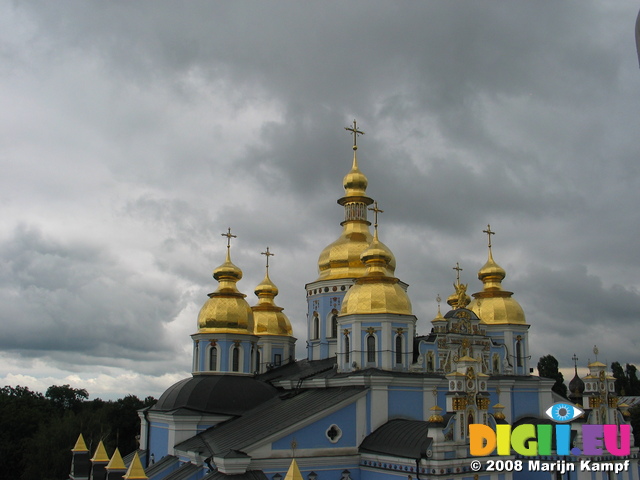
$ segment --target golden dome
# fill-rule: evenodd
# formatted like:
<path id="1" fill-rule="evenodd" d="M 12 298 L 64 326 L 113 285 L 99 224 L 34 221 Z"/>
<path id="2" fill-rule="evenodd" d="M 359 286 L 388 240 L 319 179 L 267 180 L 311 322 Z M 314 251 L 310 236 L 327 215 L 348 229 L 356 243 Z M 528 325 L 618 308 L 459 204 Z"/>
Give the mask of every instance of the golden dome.
<path id="1" fill-rule="evenodd" d="M 501 283 L 506 276 L 506 271 L 493 260 L 491 248 L 489 248 L 489 256 L 488 260 L 478 273 L 478 278 L 483 282 L 484 286 L 483 291 L 473 294 L 474 300 L 466 307 L 471 310 L 480 318 L 482 323 L 489 324 L 521 324 L 526 325 L 526 321 L 524 311 L 518 302 L 512 298 L 513 292 L 503 290 Z"/>
<path id="2" fill-rule="evenodd" d="M 371 246 L 362 253 L 361 258 L 367 268 L 364 276 L 358 279 L 343 299 L 340 315 L 386 313 L 412 315 L 411 303 L 407 294 L 399 284 L 399 280 L 393 276 L 393 270 L 390 264 L 394 257 L 388 247 L 379 241 L 376 228 Z"/>
<path id="3" fill-rule="evenodd" d="M 209 294 L 209 298 L 202 307 L 198 316 L 198 333 L 239 333 L 252 334 L 254 329 L 254 320 L 251 308 L 245 299 L 246 296 L 237 290 L 236 284 L 242 277 L 242 271 L 230 261 L 229 246 L 225 262 L 214 270 L 213 277 L 220 283 L 215 292 Z"/>
<path id="4" fill-rule="evenodd" d="M 283 312 L 283 308 L 276 305 L 273 298 L 278 295 L 278 289 L 275 284 L 271 281 L 267 269 L 267 273 L 261 283 L 256 287 L 255 292 L 259 299 L 258 304 L 252 307 L 254 322 L 254 333 L 258 335 L 277 335 L 292 336 L 292 328 L 289 320 Z"/>
<path id="5" fill-rule="evenodd" d="M 345 213 L 345 220 L 341 223 L 343 230 L 339 238 L 323 249 L 318 260 L 318 266 L 319 276 L 317 281 L 322 280 L 348 278 L 357 278 L 365 275 L 366 269 L 360 258 L 361 254 L 368 248 L 372 241 L 372 236 L 369 229 L 370 223 L 367 219 L 367 207 L 374 201 L 365 195 L 368 182 L 366 176 L 362 173 L 358 166 L 356 150 L 354 149 L 352 168 L 344 178 L 343 184 L 346 195 L 338 200 L 338 204 L 344 207 Z M 395 258 L 390 261 L 390 268 L 395 269 Z"/>

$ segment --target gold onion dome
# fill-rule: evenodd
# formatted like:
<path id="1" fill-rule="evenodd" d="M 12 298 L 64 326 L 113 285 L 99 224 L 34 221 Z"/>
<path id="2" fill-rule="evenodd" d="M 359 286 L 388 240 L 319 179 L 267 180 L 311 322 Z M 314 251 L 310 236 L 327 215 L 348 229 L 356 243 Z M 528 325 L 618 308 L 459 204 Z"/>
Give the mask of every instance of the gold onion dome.
<path id="1" fill-rule="evenodd" d="M 395 258 L 388 247 L 379 241 L 376 227 L 371 245 L 362 253 L 361 258 L 366 268 L 366 272 L 364 276 L 358 279 L 344 297 L 340 315 L 388 313 L 412 315 L 412 307 L 408 296 L 404 289 L 398 284 L 399 280 L 393 276 L 393 270 L 390 263 Z"/>
<path id="2" fill-rule="evenodd" d="M 258 298 L 258 304 L 252 307 L 254 322 L 254 333 L 258 335 L 274 335 L 293 336 L 292 328 L 289 320 L 283 312 L 283 308 L 276 305 L 274 299 L 278 294 L 278 289 L 269 277 L 268 267 L 264 278 L 260 284 L 255 288 L 255 293 Z"/>
<path id="3" fill-rule="evenodd" d="M 492 256 L 491 246 L 489 246 L 489 253 L 488 260 L 478 273 L 478 278 L 483 282 L 484 286 L 483 291 L 473 294 L 474 300 L 469 304 L 468 308 L 474 312 L 481 320 L 484 324 L 526 324 L 525 314 L 521 306 L 516 300 L 512 298 L 513 292 L 503 290 L 501 283 L 506 276 L 506 271 L 495 262 Z"/>
<path id="4" fill-rule="evenodd" d="M 355 121 L 353 127 L 346 129 L 354 134 L 353 157 L 352 167 L 343 180 L 343 186 L 346 194 L 338 200 L 338 204 L 344 207 L 345 213 L 345 220 L 341 223 L 343 230 L 339 238 L 324 248 L 319 257 L 318 262 L 319 277 L 317 281 L 323 280 L 361 277 L 365 274 L 366 269 L 360 258 L 362 252 L 368 248 L 372 241 L 372 236 L 369 229 L 370 223 L 367 219 L 367 207 L 373 203 L 372 199 L 365 195 L 369 180 L 358 167 L 356 136 L 364 133 L 358 130 Z M 395 271 L 395 257 L 390 262 L 389 268 Z"/>
<path id="5" fill-rule="evenodd" d="M 198 316 L 198 333 L 245 333 L 252 334 L 254 329 L 254 320 L 251 308 L 245 299 L 246 295 L 238 291 L 236 284 L 242 277 L 242 271 L 231 262 L 229 249 L 228 245 L 225 262 L 214 270 L 213 276 L 219 283 L 218 287 L 215 292 L 209 294 L 209 298 L 202 307 Z"/>

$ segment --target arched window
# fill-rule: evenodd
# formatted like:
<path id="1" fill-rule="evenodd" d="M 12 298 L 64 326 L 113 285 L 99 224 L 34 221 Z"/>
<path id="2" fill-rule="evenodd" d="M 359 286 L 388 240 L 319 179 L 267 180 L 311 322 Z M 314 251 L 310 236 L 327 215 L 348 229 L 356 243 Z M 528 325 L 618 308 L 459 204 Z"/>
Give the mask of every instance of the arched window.
<path id="1" fill-rule="evenodd" d="M 403 363 L 402 342 L 402 338 L 401 334 L 396 336 L 395 345 L 395 363 L 397 364 L 401 364 Z"/>
<path id="2" fill-rule="evenodd" d="M 317 339 L 320 337 L 319 332 L 319 319 L 316 313 L 313 318 L 313 339 Z"/>
<path id="3" fill-rule="evenodd" d="M 209 356 L 209 367 L 210 371 L 216 371 L 217 369 L 218 350 L 216 346 L 212 346 L 210 349 Z"/>
<path id="4" fill-rule="evenodd" d="M 366 342 L 367 348 L 367 362 L 370 363 L 375 363 L 375 339 L 374 335 L 369 335 Z"/>
<path id="5" fill-rule="evenodd" d="M 349 363 L 350 361 L 350 345 L 349 336 L 347 335 L 345 335 L 344 345 L 345 349 L 345 363 Z"/>
<path id="6" fill-rule="evenodd" d="M 261 356 L 260 351 L 258 348 L 256 351 L 256 369 L 255 367 L 256 372 L 260 373 L 261 369 L 260 371 L 261 365 L 260 366 L 261 361 Z"/>
<path id="7" fill-rule="evenodd" d="M 518 339 L 516 343 L 516 358 L 518 368 L 523 366 L 522 361 L 522 353 L 521 340 Z"/>
<path id="8" fill-rule="evenodd" d="M 334 313 L 331 318 L 331 336 L 332 338 L 336 338 L 338 334 L 338 318 L 337 314 Z"/>
<path id="9" fill-rule="evenodd" d="M 199 343 L 197 340 L 195 343 L 194 349 L 193 370 L 194 372 L 199 371 Z"/>
<path id="10" fill-rule="evenodd" d="M 238 372 L 239 370 L 239 364 L 240 350 L 238 346 L 234 346 L 232 350 L 232 371 L 234 372 Z"/>

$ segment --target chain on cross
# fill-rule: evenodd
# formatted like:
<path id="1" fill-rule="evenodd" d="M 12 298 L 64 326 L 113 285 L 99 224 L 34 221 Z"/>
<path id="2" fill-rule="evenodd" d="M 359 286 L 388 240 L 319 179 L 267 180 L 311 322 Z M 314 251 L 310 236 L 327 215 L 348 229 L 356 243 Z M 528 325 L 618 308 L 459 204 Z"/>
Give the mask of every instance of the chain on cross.
<path id="1" fill-rule="evenodd" d="M 227 233 L 224 233 L 220 235 L 223 236 L 227 237 L 227 246 L 228 250 L 230 248 L 230 244 L 231 238 L 237 238 L 237 235 L 235 235 L 231 234 L 231 230 L 229 226 Z"/>
<path id="2" fill-rule="evenodd" d="M 353 151 L 357 150 L 357 136 L 359 135 L 363 135 L 366 133 L 365 132 L 358 130 L 356 120 L 354 119 L 352 127 L 345 127 L 345 130 L 352 132 L 353 136 Z"/>
<path id="3" fill-rule="evenodd" d="M 452 269 L 457 271 L 457 275 L 456 279 L 458 286 L 460 283 L 460 272 L 464 270 L 459 266 L 459 262 L 457 262 L 455 267 L 452 268 Z"/>
<path id="4" fill-rule="evenodd" d="M 261 252 L 261 254 L 266 256 L 266 268 L 268 272 L 269 266 L 269 258 L 270 256 L 274 256 L 275 254 L 270 252 L 268 245 L 265 252 Z"/>
<path id="5" fill-rule="evenodd" d="M 374 213 L 374 228 L 378 228 L 378 214 L 380 213 L 384 213 L 384 211 L 378 208 L 378 201 L 374 202 L 374 207 L 370 208 L 368 208 L 369 211 L 373 211 Z"/>
<path id="6" fill-rule="evenodd" d="M 488 224 L 486 230 L 483 230 L 483 233 L 486 233 L 488 236 L 488 246 L 490 250 L 492 246 L 491 237 L 493 235 L 495 235 L 495 232 L 491 231 L 490 224 Z"/>

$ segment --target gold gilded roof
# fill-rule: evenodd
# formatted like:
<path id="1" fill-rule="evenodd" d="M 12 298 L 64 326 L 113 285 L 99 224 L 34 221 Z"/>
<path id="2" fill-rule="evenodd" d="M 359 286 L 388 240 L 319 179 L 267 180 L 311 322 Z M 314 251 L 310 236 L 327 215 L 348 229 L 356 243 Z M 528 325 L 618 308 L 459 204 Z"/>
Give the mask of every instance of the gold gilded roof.
<path id="1" fill-rule="evenodd" d="M 366 267 L 366 272 L 364 276 L 359 278 L 343 299 L 340 315 L 387 313 L 412 315 L 411 303 L 407 294 L 399 284 L 399 280 L 393 276 L 393 271 L 390 266 L 390 262 L 394 257 L 388 247 L 379 241 L 376 228 L 371 246 L 361 254 L 361 258 Z"/>
<path id="2" fill-rule="evenodd" d="M 252 307 L 254 322 L 254 333 L 258 335 L 276 335 L 293 336 L 292 328 L 289 320 L 283 312 L 283 308 L 276 305 L 274 299 L 278 292 L 276 285 L 270 280 L 267 264 L 267 270 L 264 278 L 260 284 L 255 288 L 255 293 L 258 298 L 258 304 Z M 266 255 L 270 255 L 268 248 Z"/>
<path id="3" fill-rule="evenodd" d="M 128 479 L 135 480 L 142 480 L 149 479 L 145 472 L 140 459 L 137 450 L 134 455 L 133 459 L 127 471 L 123 477 L 123 479 L 128 480 Z"/>
<path id="4" fill-rule="evenodd" d="M 90 460 L 93 462 L 107 462 L 110 460 L 103 443 L 101 439 L 95 452 L 93 458 Z"/>
<path id="5" fill-rule="evenodd" d="M 488 225 L 488 229 L 484 232 L 489 235 L 489 250 L 488 259 L 484 266 L 478 271 L 478 277 L 483 283 L 483 291 L 473 294 L 474 300 L 469 304 L 467 308 L 473 311 L 481 320 L 484 324 L 519 324 L 526 325 L 526 321 L 524 311 L 518 302 L 512 298 L 513 292 L 503 290 L 501 284 L 506 276 L 506 271 L 495 262 L 492 255 L 491 244 L 490 240 L 493 233 Z"/>
<path id="6" fill-rule="evenodd" d="M 219 283 L 218 287 L 215 292 L 209 294 L 209 298 L 200 310 L 198 317 L 198 333 L 247 333 L 252 334 L 254 329 L 254 320 L 251 308 L 245 299 L 246 295 L 238 292 L 236 284 L 242 277 L 242 271 L 231 262 L 229 244 L 225 262 L 214 270 L 213 276 Z"/>
<path id="7" fill-rule="evenodd" d="M 339 238 L 323 249 L 318 260 L 319 280 L 350 278 L 357 278 L 363 276 L 367 270 L 359 257 L 368 248 L 372 241 L 372 236 L 369 229 L 370 223 L 367 219 L 367 206 L 374 202 L 366 194 L 368 179 L 358 167 L 356 136 L 364 133 L 357 130 L 354 120 L 354 127 L 346 129 L 354 133 L 353 159 L 351 169 L 343 179 L 343 186 L 346 194 L 338 200 L 338 204 L 344 207 L 345 213 L 345 220 L 341 223 L 343 230 Z M 390 268 L 395 269 L 395 259 L 391 259 Z"/>
<path id="8" fill-rule="evenodd" d="M 75 445 L 71 451 L 74 452 L 87 452 L 89 451 L 87 447 L 84 439 L 82 434 L 80 433 Z"/>
<path id="9" fill-rule="evenodd" d="M 118 448 L 116 447 L 114 453 L 109 462 L 105 468 L 108 470 L 126 470 L 126 466 L 123 460 Z"/>

